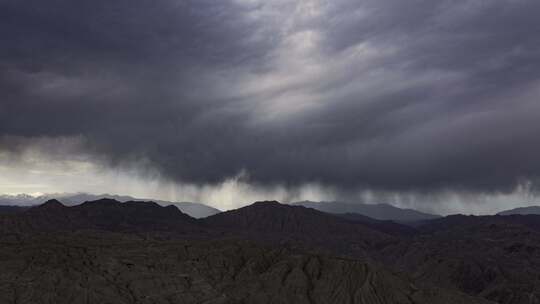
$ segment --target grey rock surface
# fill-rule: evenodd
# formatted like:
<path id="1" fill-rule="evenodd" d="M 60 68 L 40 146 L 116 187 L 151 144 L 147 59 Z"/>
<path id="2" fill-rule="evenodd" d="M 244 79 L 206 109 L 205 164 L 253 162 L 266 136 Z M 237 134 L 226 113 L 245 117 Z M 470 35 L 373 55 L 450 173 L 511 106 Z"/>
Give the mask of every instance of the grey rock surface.
<path id="1" fill-rule="evenodd" d="M 359 260 L 342 259 L 313 254 L 304 254 L 293 252 L 285 248 L 271 248 L 244 241 L 161 241 L 150 239 L 139 239 L 129 235 L 117 234 L 60 233 L 31 236 L 15 240 L 5 236 L 0 239 L 0 303 L 40 304 L 115 303 L 315 303 L 328 304 L 364 303 L 368 304 L 391 303 L 446 303 L 450 304 L 469 303 L 489 303 L 483 300 L 458 293 L 435 289 L 419 289 L 406 279 Z"/>

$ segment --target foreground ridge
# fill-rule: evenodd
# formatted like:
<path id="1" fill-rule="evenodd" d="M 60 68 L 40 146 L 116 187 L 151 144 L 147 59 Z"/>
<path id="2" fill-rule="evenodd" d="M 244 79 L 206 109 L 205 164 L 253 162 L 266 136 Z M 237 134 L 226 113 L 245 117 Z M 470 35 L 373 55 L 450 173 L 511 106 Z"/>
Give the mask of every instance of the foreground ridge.
<path id="1" fill-rule="evenodd" d="M 176 299 L 182 303 L 276 303 L 492 303 L 516 304 L 533 303 L 540 298 L 540 220 L 538 215 L 488 216 L 468 216 L 458 215 L 418 222 L 413 227 L 353 214 L 330 214 L 306 207 L 281 204 L 275 201 L 260 202 L 203 219 L 194 219 L 173 206 L 164 207 L 154 202 L 131 201 L 123 203 L 110 199 L 101 199 L 69 207 L 55 199 L 21 212 L 0 215 L 0 265 L 5 270 L 0 276 L 1 302 L 36 303 L 63 303 L 66 293 L 73 303 L 80 301 L 153 303 L 159 299 Z"/>

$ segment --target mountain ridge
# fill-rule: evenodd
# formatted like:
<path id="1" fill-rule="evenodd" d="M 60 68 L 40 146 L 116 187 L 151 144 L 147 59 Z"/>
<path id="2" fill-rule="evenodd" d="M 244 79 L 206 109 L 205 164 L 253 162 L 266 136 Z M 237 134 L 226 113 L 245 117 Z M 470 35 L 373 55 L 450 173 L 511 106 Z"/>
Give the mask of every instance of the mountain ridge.
<path id="1" fill-rule="evenodd" d="M 379 220 L 390 220 L 403 223 L 440 218 L 440 215 L 430 214 L 411 209 L 406 209 L 400 208 L 387 204 L 369 204 L 357 203 L 335 202 L 324 202 L 303 201 L 290 204 L 292 205 L 300 205 L 306 207 L 312 208 L 329 213 L 338 214 L 355 213 Z"/>
<path id="2" fill-rule="evenodd" d="M 39 205 L 51 199 L 57 199 L 67 206 L 79 205 L 87 201 L 93 201 L 105 198 L 113 199 L 121 202 L 134 201 L 153 201 L 163 206 L 174 205 L 180 209 L 183 212 L 195 218 L 202 218 L 219 213 L 221 210 L 200 203 L 184 202 L 173 202 L 160 200 L 144 199 L 123 195 L 101 194 L 97 195 L 85 193 L 59 193 L 55 194 L 48 194 L 37 196 L 33 196 L 25 194 L 17 195 L 0 195 L 0 206 L 27 207 Z"/>
<path id="3" fill-rule="evenodd" d="M 56 199 L 52 199 L 40 205 L 32 207 L 21 213 L 12 215 L 8 219 L 17 223 L 23 231 L 63 231 L 86 230 L 98 230 L 115 232 L 147 232 L 182 233 L 190 233 L 203 230 L 202 226 L 193 218 L 183 213 L 176 207 L 172 205 L 165 207 L 153 202 L 134 201 L 122 202 L 111 199 L 102 199 L 94 201 L 89 201 L 79 205 L 71 206 L 66 206 Z"/>
<path id="4" fill-rule="evenodd" d="M 531 214 L 540 215 L 540 206 L 528 206 L 524 207 L 520 207 L 502 211 L 497 213 L 497 215 L 503 215 L 501 216 L 512 215 L 529 215 Z"/>
<path id="5" fill-rule="evenodd" d="M 162 206 L 154 202 L 129 201 L 123 203 L 110 199 L 102 199 L 73 206 L 65 206 L 55 199 L 17 214 L 0 215 L 0 241 L 13 247 L 14 252 L 24 250 L 36 260 L 34 241 L 29 241 L 28 246 L 16 249 L 27 240 L 43 237 L 43 245 L 50 249 L 50 243 L 71 236 L 81 242 L 99 240 L 107 236 L 115 239 L 120 251 L 132 249 L 122 244 L 133 241 L 133 246 L 140 248 L 132 252 L 135 256 L 119 255 L 119 264 L 138 268 L 137 276 L 148 272 L 158 260 L 152 260 L 150 253 L 154 245 L 139 242 L 185 242 L 172 253 L 173 260 L 166 267 L 173 267 L 181 254 L 193 256 L 178 271 L 195 275 L 184 268 L 196 262 L 207 275 L 204 279 L 209 285 L 226 280 L 236 291 L 226 289 L 229 295 L 243 297 L 235 291 L 257 292 L 265 284 L 272 284 L 268 293 L 285 292 L 287 296 L 283 303 L 297 303 L 298 290 L 303 294 L 312 292 L 322 299 L 328 300 L 326 292 L 339 293 L 339 303 L 352 303 L 350 293 L 356 294 L 353 298 L 366 303 L 393 303 L 391 299 L 401 299 L 398 303 L 484 303 L 521 304 L 530 299 L 540 299 L 540 253 L 540 215 L 484 216 L 455 215 L 426 221 L 413 228 L 390 221 L 382 221 L 355 214 L 335 215 L 302 206 L 293 206 L 273 201 L 259 202 L 202 219 L 195 219 L 183 213 L 175 206 Z M 352 288 L 345 291 L 336 285 L 329 290 L 322 285 L 312 286 L 320 277 L 317 271 L 323 271 L 327 277 L 322 282 L 343 282 Z M 243 245 L 228 247 L 239 241 L 255 243 L 259 253 L 240 258 Z M 313 254 L 330 256 L 326 263 L 335 264 L 337 268 L 313 265 Z M 251 286 L 247 291 L 235 280 L 229 281 L 232 272 L 232 278 L 250 278 L 245 283 L 255 281 L 262 285 Z M 410 300 L 418 290 L 429 290 L 436 300 L 428 301 L 423 297 Z M 196 249 L 201 243 L 215 242 L 218 252 L 207 249 Z M 220 250 L 228 250 L 227 256 L 206 260 L 213 254 L 219 254 Z M 73 252 L 75 244 L 53 255 Z M 396 288 L 397 293 L 391 292 L 389 298 L 385 298 L 388 288 Z M 280 289 L 275 286 L 290 286 L 293 293 Z M 356 285 L 357 280 L 363 280 L 373 285 Z M 265 261 L 256 262 L 257 255 L 265 255 Z M 290 255 L 280 256 L 286 250 L 292 250 Z M 163 258 L 164 251 L 152 252 Z M 264 277 L 258 280 L 253 271 Z M 0 274 L 0 292 L 2 289 L 2 278 Z M 0 250 L 0 254 L 5 253 L 4 245 Z M 147 256 L 140 261 L 140 255 Z"/>

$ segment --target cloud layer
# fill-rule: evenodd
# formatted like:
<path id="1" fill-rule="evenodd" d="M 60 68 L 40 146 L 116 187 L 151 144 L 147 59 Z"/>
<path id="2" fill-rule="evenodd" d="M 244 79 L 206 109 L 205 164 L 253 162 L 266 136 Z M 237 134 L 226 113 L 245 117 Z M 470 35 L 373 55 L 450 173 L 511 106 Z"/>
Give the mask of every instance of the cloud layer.
<path id="1" fill-rule="evenodd" d="M 532 0 L 483 1 L 313 0 L 305 1 L 211 0 L 121 1 L 30 1 L 1 0 L 0 5 L 0 34 L 3 38 L 0 54 L 0 150 L 15 160 L 22 150 L 36 149 L 59 158 L 80 157 L 109 168 L 140 166 L 158 174 L 167 181 L 197 185 L 217 185 L 241 175 L 251 184 L 264 188 L 283 187 L 288 189 L 316 183 L 344 194 L 371 191 L 422 195 L 444 191 L 482 194 L 512 192 L 526 184 L 534 192 L 540 175 L 540 100 L 540 34 L 540 2 Z"/>

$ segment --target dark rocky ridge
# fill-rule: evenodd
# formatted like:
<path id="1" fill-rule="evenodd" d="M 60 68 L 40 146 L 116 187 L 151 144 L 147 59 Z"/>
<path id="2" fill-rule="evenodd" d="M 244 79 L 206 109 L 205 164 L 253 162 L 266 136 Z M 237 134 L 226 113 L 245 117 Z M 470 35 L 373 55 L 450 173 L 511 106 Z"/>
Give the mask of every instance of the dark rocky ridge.
<path id="1" fill-rule="evenodd" d="M 386 263 L 411 275 L 417 283 L 460 290 L 469 294 L 480 296 L 498 303 L 513 304 L 533 304 L 540 303 L 540 231 L 538 227 L 540 216 L 466 216 L 458 215 L 432 221 L 419 228 L 423 233 L 407 242 L 396 243 L 384 249 L 380 256 L 385 257 Z"/>
<path id="2" fill-rule="evenodd" d="M 264 202 L 257 202 L 249 206 L 225 212 L 203 219 L 202 221 L 211 226 L 225 229 L 243 231 L 247 230 L 259 233 L 275 233 L 280 232 L 285 234 L 318 235 L 348 233 L 360 233 L 367 237 L 378 237 L 383 238 L 387 236 L 382 233 L 371 229 L 361 224 L 352 221 L 348 221 L 336 216 L 301 206 L 292 206 L 273 201 L 268 201 Z"/>
<path id="3" fill-rule="evenodd" d="M 122 203 L 112 200 L 101 200 L 72 207 L 53 201 L 22 213 L 0 216 L 0 262 L 6 271 L 0 275 L 0 302 L 35 303 L 61 303 L 65 295 L 75 303 L 82 301 L 120 303 L 159 303 L 163 301 L 176 303 L 331 303 L 489 303 L 478 298 L 506 304 L 536 304 L 540 296 L 540 241 L 539 216 L 453 216 L 424 222 L 416 229 L 385 221 L 380 221 L 357 215 L 331 215 L 306 207 L 284 205 L 274 202 L 262 202 L 200 220 L 189 217 L 174 207 L 164 207 L 151 202 L 134 202 Z M 319 261 L 318 272 L 310 271 L 313 259 Z M 412 229 L 412 233 L 403 233 L 402 229 Z M 192 252 L 186 257 L 182 250 Z M 50 286 L 51 279 L 58 284 Z"/>
<path id="4" fill-rule="evenodd" d="M 279 203 L 275 201 L 257 202 L 249 206 L 225 212 L 203 219 L 202 222 L 209 227 L 227 231 L 250 238 L 298 242 L 330 250 L 335 253 L 350 254 L 357 256 L 366 256 L 367 252 L 391 242 L 396 241 L 393 236 L 379 230 L 374 229 L 363 223 L 349 220 L 313 209 L 300 206 L 293 206 Z"/>
<path id="5" fill-rule="evenodd" d="M 68 207 L 56 200 L 51 200 L 39 206 L 31 208 L 15 217 L 4 217 L 4 222 L 10 222 L 21 231 L 52 231 L 101 230 L 116 232 L 138 232 L 191 233 L 197 233 L 203 230 L 199 222 L 195 219 L 183 213 L 174 206 L 163 207 L 153 202 L 143 202 L 137 201 L 121 203 L 110 199 L 103 199 L 91 202 L 86 202 L 80 205 Z M 4 224 L 4 229 L 16 229 L 7 227 Z"/>
<path id="6" fill-rule="evenodd" d="M 37 197 L 28 195 L 0 195 L 0 214 L 2 210 L 1 206 L 23 206 L 27 208 L 33 206 L 38 206 L 52 199 L 57 199 L 67 206 L 73 206 L 81 204 L 87 201 L 96 201 L 102 199 L 112 199 L 120 202 L 139 201 L 150 201 L 147 199 L 142 199 L 123 195 L 101 194 L 98 195 L 85 193 L 59 193 L 55 194 L 45 194 Z M 216 214 L 222 211 L 200 203 L 184 202 L 174 202 L 159 200 L 151 200 L 162 206 L 174 205 L 179 208 L 182 212 L 196 218 L 201 218 Z"/>

